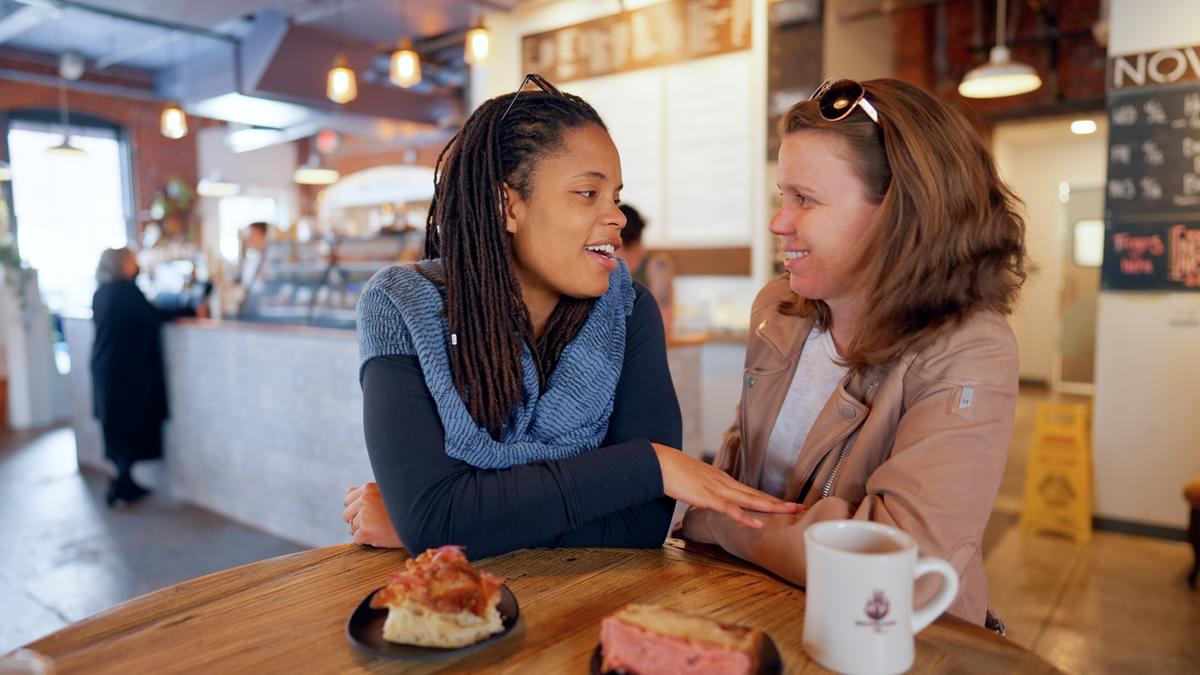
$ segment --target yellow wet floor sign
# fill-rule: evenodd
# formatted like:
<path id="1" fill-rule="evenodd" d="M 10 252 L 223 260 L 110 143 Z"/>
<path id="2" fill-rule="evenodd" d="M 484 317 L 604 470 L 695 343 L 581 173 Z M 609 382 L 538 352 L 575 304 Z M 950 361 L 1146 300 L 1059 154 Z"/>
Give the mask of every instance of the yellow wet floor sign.
<path id="1" fill-rule="evenodd" d="M 1026 532 L 1062 534 L 1079 543 L 1089 541 L 1092 533 L 1092 490 L 1091 453 L 1088 426 L 1088 407 L 1083 404 L 1054 404 L 1044 403 L 1037 406 L 1034 432 L 1030 449 L 1020 523 L 1021 530 Z"/>

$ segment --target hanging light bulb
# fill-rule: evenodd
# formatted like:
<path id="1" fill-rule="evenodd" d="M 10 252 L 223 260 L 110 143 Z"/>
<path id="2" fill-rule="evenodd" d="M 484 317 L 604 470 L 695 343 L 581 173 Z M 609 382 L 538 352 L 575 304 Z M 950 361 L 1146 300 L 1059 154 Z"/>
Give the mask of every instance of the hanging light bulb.
<path id="1" fill-rule="evenodd" d="M 59 100 L 60 118 L 63 131 L 63 139 L 60 144 L 46 149 L 46 153 L 67 157 L 81 157 L 87 155 L 85 151 L 71 144 L 70 139 L 69 112 L 67 92 L 64 79 L 59 78 Z"/>
<path id="2" fill-rule="evenodd" d="M 481 16 L 472 28 L 467 31 L 464 58 L 467 63 L 473 65 L 481 64 L 487 59 L 490 48 L 490 32 L 483 24 Z"/>
<path id="3" fill-rule="evenodd" d="M 180 139 L 187 135 L 188 131 L 187 116 L 177 103 L 170 103 L 162 110 L 160 121 L 160 131 L 163 136 L 172 139 Z"/>
<path id="4" fill-rule="evenodd" d="M 999 0 L 997 5 L 996 44 L 990 51 L 988 63 L 971 70 L 965 75 L 958 88 L 960 95 L 970 98 L 996 98 L 1024 94 L 1038 89 L 1043 84 L 1035 70 L 1029 65 L 1011 61 L 1011 53 L 1005 44 L 1006 10 L 1006 0 Z"/>
<path id="5" fill-rule="evenodd" d="M 420 83 L 422 79 L 420 56 L 412 47 L 411 40 L 406 36 L 400 44 L 400 48 L 391 55 L 389 79 L 393 83 L 402 88 L 410 88 Z"/>
<path id="6" fill-rule="evenodd" d="M 327 78 L 327 97 L 332 101 L 339 104 L 345 104 L 354 100 L 357 96 L 356 76 L 353 70 L 349 68 L 345 53 L 339 53 L 333 67 L 329 70 Z"/>
<path id="7" fill-rule="evenodd" d="M 308 161 L 294 171 L 293 178 L 294 182 L 305 185 L 327 185 L 337 182 L 340 178 L 340 173 L 334 169 L 324 167 L 316 152 L 310 154 Z"/>

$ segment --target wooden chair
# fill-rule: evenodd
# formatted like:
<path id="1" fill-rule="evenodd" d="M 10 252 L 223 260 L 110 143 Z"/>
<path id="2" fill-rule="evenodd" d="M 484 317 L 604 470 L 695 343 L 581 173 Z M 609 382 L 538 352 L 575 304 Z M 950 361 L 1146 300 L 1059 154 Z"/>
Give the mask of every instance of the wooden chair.
<path id="1" fill-rule="evenodd" d="M 1193 568 L 1188 577 L 1189 586 L 1194 590 L 1197 585 L 1197 580 L 1200 575 L 1200 474 L 1192 479 L 1184 489 L 1184 495 L 1191 507 L 1188 535 L 1194 551 L 1194 563 Z"/>

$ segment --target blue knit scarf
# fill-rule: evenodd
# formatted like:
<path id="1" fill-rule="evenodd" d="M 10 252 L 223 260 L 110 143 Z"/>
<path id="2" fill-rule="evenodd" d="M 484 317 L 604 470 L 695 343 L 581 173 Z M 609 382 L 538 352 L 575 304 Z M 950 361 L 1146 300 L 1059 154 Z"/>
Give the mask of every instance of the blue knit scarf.
<path id="1" fill-rule="evenodd" d="M 500 443 L 474 421 L 454 385 L 450 362 L 451 343 L 441 290 L 417 268 L 436 278 L 444 277 L 440 259 L 388 268 L 377 273 L 364 288 L 357 309 L 361 368 L 373 357 L 391 355 L 416 355 L 444 426 L 446 454 L 480 468 L 503 468 L 544 460 L 568 458 L 599 447 L 605 436 L 624 359 L 627 320 L 632 312 L 635 295 L 629 272 L 623 260 L 611 275 L 607 292 L 597 300 L 579 333 L 565 348 L 543 391 L 540 387 L 536 365 L 527 344 L 522 352 L 524 401 L 512 412 Z"/>

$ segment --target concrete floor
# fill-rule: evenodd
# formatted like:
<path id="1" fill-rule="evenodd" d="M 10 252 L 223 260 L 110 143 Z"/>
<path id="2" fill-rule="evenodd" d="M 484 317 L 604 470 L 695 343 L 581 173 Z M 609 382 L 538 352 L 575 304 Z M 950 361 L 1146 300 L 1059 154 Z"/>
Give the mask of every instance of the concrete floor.
<path id="1" fill-rule="evenodd" d="M 107 477 L 77 470 L 72 432 L 64 429 L 22 434 L 0 433 L 0 576 L 0 654 L 79 619 L 146 592 L 227 567 L 296 551 L 302 548 L 157 494 L 131 508 L 111 511 L 102 504 Z M 1185 543 L 1098 532 L 1090 544 L 1078 545 L 1064 539 L 1023 534 L 1016 527 L 1034 408 L 1049 397 L 1041 388 L 1023 388 L 1010 457 L 997 506 L 985 534 L 984 549 L 993 606 L 1009 624 L 1010 637 L 1068 673 L 1199 673 L 1200 665 L 1200 592 L 1188 591 L 1184 577 L 1191 564 L 1191 548 Z"/>
<path id="2" fill-rule="evenodd" d="M 37 432 L 0 432 L 0 563 L 0 655 L 66 625 L 124 601 L 162 587 L 233 566 L 301 550 L 301 546 L 266 535 L 203 510 L 154 494 L 133 507 L 110 510 L 103 503 L 108 477 L 90 471 L 81 473 L 76 463 L 73 432 L 66 428 Z"/>

